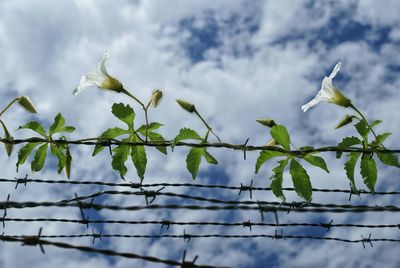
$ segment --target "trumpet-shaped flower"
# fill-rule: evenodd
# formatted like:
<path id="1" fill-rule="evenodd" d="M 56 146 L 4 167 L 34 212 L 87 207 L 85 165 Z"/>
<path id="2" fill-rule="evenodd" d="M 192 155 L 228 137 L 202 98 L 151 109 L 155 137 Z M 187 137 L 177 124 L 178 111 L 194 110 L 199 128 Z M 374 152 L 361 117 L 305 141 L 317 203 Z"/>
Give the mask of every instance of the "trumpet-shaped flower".
<path id="1" fill-rule="evenodd" d="M 347 107 L 351 106 L 351 101 L 346 97 L 333 85 L 332 80 L 340 69 L 341 65 L 341 62 L 338 62 L 334 68 L 331 74 L 323 79 L 320 91 L 317 94 L 312 100 L 301 107 L 304 113 L 310 108 L 322 101 L 333 103 L 342 106 Z"/>
<path id="2" fill-rule="evenodd" d="M 97 64 L 97 68 L 95 71 L 91 71 L 84 74 L 81 78 L 79 83 L 76 87 L 73 92 L 74 95 L 78 94 L 82 90 L 92 86 L 96 86 L 101 89 L 109 90 L 117 92 L 123 91 L 123 85 L 115 78 L 110 75 L 107 71 L 105 66 L 105 62 L 109 59 L 110 56 L 107 50 L 105 53 L 103 53 L 101 61 Z"/>

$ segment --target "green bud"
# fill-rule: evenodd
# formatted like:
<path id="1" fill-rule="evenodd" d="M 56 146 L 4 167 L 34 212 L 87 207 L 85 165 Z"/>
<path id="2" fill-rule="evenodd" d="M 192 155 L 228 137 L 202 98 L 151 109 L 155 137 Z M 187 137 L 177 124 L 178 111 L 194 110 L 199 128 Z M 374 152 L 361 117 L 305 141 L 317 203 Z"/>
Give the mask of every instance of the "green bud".
<path id="1" fill-rule="evenodd" d="M 13 138 L 10 134 L 6 126 L 3 122 L 3 121 L 0 120 L 0 122 L 3 128 L 5 134 L 5 138 L 9 140 L 13 140 Z M 14 144 L 4 143 L 5 148 L 8 156 L 11 156 L 13 149 L 13 145 Z"/>
<path id="2" fill-rule="evenodd" d="M 157 89 L 158 90 L 154 90 L 152 94 L 151 101 L 151 106 L 155 108 L 159 103 L 163 95 L 162 91 Z"/>
<path id="3" fill-rule="evenodd" d="M 26 110 L 31 113 L 37 113 L 37 112 L 32 102 L 29 97 L 25 96 L 20 96 L 18 99 L 18 104 L 20 105 Z"/>
<path id="4" fill-rule="evenodd" d="M 70 179 L 71 170 L 71 166 L 72 158 L 68 147 L 66 153 L 66 158 L 65 173 L 68 179 L 69 177 Z"/>
<path id="5" fill-rule="evenodd" d="M 272 127 L 276 125 L 275 121 L 271 119 L 265 118 L 261 118 L 263 119 L 257 119 L 256 121 L 263 125 L 271 128 Z"/>
<path id="6" fill-rule="evenodd" d="M 345 115 L 339 122 L 335 128 L 336 129 L 340 128 L 352 122 L 353 120 L 353 116 L 347 115 Z"/>
<path id="7" fill-rule="evenodd" d="M 196 110 L 195 105 L 183 100 L 177 99 L 176 100 L 177 102 L 182 108 L 190 113 L 192 113 Z"/>
<path id="8" fill-rule="evenodd" d="M 280 145 L 273 139 L 272 139 L 265 145 L 268 146 L 275 146 Z"/>

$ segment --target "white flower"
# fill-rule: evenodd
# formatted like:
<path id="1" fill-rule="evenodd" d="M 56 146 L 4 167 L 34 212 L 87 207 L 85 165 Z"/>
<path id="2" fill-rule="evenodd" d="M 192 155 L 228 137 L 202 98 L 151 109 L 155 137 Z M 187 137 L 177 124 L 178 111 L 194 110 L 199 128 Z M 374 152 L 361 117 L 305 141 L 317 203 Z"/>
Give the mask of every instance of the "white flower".
<path id="1" fill-rule="evenodd" d="M 310 108 L 322 101 L 333 103 L 342 106 L 347 107 L 351 106 L 351 101 L 346 97 L 333 85 L 332 80 L 340 69 L 341 65 L 341 62 L 338 62 L 329 76 L 330 77 L 324 77 L 320 90 L 314 98 L 309 102 L 301 107 L 304 113 Z"/>
<path id="2" fill-rule="evenodd" d="M 123 89 L 123 85 L 115 78 L 109 75 L 105 67 L 105 63 L 109 58 L 110 56 L 108 51 L 103 53 L 101 61 L 97 65 L 97 70 L 88 72 L 82 76 L 79 83 L 76 87 L 73 92 L 74 95 L 78 94 L 82 90 L 92 86 L 96 86 L 101 89 L 111 90 L 117 92 L 121 92 Z"/>

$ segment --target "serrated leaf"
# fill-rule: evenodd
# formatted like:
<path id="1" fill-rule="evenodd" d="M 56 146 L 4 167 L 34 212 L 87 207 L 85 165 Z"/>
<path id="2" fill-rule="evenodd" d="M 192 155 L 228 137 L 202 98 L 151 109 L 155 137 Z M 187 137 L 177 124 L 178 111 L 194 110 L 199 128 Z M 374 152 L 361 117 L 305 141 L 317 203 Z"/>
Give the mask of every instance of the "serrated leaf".
<path id="1" fill-rule="evenodd" d="M 43 144 L 36 150 L 33 161 L 31 163 L 31 170 L 35 172 L 40 171 L 43 167 L 45 163 L 46 159 L 47 153 L 48 144 Z"/>
<path id="2" fill-rule="evenodd" d="M 356 163 L 361 154 L 362 153 L 356 152 L 351 152 L 346 155 L 348 159 L 345 163 L 344 166 L 344 167 L 347 177 L 350 181 L 350 185 L 353 192 L 358 192 L 355 181 L 354 175 Z"/>
<path id="3" fill-rule="evenodd" d="M 20 149 L 18 152 L 18 161 L 16 164 L 17 172 L 20 165 L 24 164 L 27 158 L 31 153 L 33 149 L 41 143 L 27 143 L 27 144 L 20 148 Z"/>
<path id="4" fill-rule="evenodd" d="M 176 136 L 171 145 L 172 149 L 173 149 L 176 144 L 181 141 L 184 140 L 192 139 L 193 140 L 198 140 L 202 141 L 203 139 L 197 132 L 191 129 L 187 128 L 182 128 L 177 136 Z"/>
<path id="5" fill-rule="evenodd" d="M 158 141 L 165 142 L 165 140 L 162 135 L 159 134 L 154 132 L 150 132 L 149 131 L 148 136 L 151 142 L 152 141 L 156 142 Z M 167 150 L 166 146 L 156 146 L 156 149 L 160 151 L 162 153 L 166 155 L 167 154 Z"/>
<path id="6" fill-rule="evenodd" d="M 255 173 L 257 174 L 261 166 L 267 162 L 269 160 L 275 157 L 285 156 L 287 154 L 285 154 L 281 152 L 274 151 L 262 150 L 260 153 L 258 158 L 257 159 L 255 167 Z"/>
<path id="7" fill-rule="evenodd" d="M 126 169 L 125 162 L 127 161 L 130 150 L 130 147 L 126 145 L 119 145 L 113 149 L 114 155 L 113 153 L 111 165 L 114 170 L 118 171 L 122 179 L 125 180 L 124 176 L 127 172 L 127 167 Z M 123 140 L 126 141 L 130 141 L 128 140 Z"/>
<path id="8" fill-rule="evenodd" d="M 376 146 L 381 144 L 393 133 L 388 132 L 381 134 L 377 135 L 377 139 L 376 139 L 373 141 L 371 143 L 372 146 Z"/>
<path id="9" fill-rule="evenodd" d="M 203 154 L 203 148 L 197 148 L 193 147 L 189 152 L 186 158 L 187 168 L 187 170 L 191 173 L 193 180 L 196 178 L 201 161 L 201 158 Z"/>
<path id="10" fill-rule="evenodd" d="M 283 146 L 286 150 L 290 150 L 290 137 L 287 130 L 284 126 L 280 125 L 276 125 L 271 128 L 270 133 L 273 139 L 279 144 Z"/>
<path id="11" fill-rule="evenodd" d="M 299 162 L 294 159 L 291 160 L 290 168 L 290 172 L 295 190 L 298 195 L 307 201 L 310 201 L 312 198 L 312 188 L 309 176 L 306 171 Z"/>
<path id="12" fill-rule="evenodd" d="M 323 158 L 318 156 L 313 156 L 315 155 L 307 154 L 303 159 L 312 165 L 316 166 L 322 169 L 328 173 L 329 173 L 329 171 L 325 162 Z"/>
<path id="13" fill-rule="evenodd" d="M 131 158 L 137 172 L 137 174 L 141 179 L 142 180 L 144 179 L 145 169 L 146 171 L 147 159 L 146 154 L 144 146 L 131 146 Z M 140 141 L 135 135 L 134 138 L 133 142 L 138 142 Z"/>
<path id="14" fill-rule="evenodd" d="M 218 162 L 204 147 L 203 150 L 203 155 L 206 161 L 211 164 L 218 164 Z"/>
<path id="15" fill-rule="evenodd" d="M 364 182 L 364 183 L 373 194 L 374 192 L 377 179 L 377 171 L 376 164 L 374 158 L 370 157 L 370 155 L 364 155 L 364 157 L 362 157 L 361 164 L 361 175 Z"/>
<path id="16" fill-rule="evenodd" d="M 114 127 L 116 128 L 110 128 L 108 129 L 99 136 L 99 138 L 115 138 L 124 134 L 126 134 L 129 132 L 126 130 L 122 129 L 118 127 Z M 104 146 L 98 144 L 97 143 L 92 154 L 92 156 L 94 156 L 96 155 L 104 149 Z"/>
<path id="17" fill-rule="evenodd" d="M 52 154 L 58 158 L 58 173 L 59 175 L 64 168 L 66 164 L 66 156 L 62 151 L 62 149 L 57 146 L 58 145 L 53 144 L 50 146 L 51 152 Z"/>
<path id="18" fill-rule="evenodd" d="M 284 194 L 282 190 L 283 174 L 284 170 L 287 165 L 289 158 L 286 159 L 278 161 L 278 166 L 274 167 L 272 170 L 274 173 L 274 175 L 270 177 L 271 182 L 270 186 L 275 196 L 283 201 L 285 201 L 286 200 Z"/>
<path id="19" fill-rule="evenodd" d="M 37 122 L 35 121 L 31 121 L 24 125 L 19 127 L 18 129 L 30 129 L 36 132 L 42 136 L 46 138 L 47 138 L 46 132 L 42 126 Z"/>
<path id="20" fill-rule="evenodd" d="M 393 153 L 377 153 L 377 155 L 381 162 L 387 165 L 396 167 L 400 168 L 400 164 L 397 155 Z"/>
<path id="21" fill-rule="evenodd" d="M 134 128 L 134 123 L 133 123 L 135 116 L 134 110 L 128 105 L 124 105 L 123 103 L 114 103 L 112 107 L 112 113 L 119 119 L 128 125 L 131 130 L 135 129 Z"/>
<path id="22" fill-rule="evenodd" d="M 0 122 L 3 128 L 5 136 L 5 138 L 9 140 L 13 140 L 13 138 L 10 134 L 6 126 L 3 122 L 3 121 L 0 120 Z M 13 149 L 13 144 L 5 143 L 4 144 L 6 151 L 7 155 L 10 156 L 11 156 Z"/>
<path id="23" fill-rule="evenodd" d="M 345 149 L 350 147 L 354 145 L 361 144 L 362 144 L 362 142 L 359 138 L 352 136 L 351 137 L 347 137 L 343 138 L 343 139 L 338 145 L 339 148 L 341 149 Z M 338 159 L 342 156 L 343 152 L 338 152 L 340 151 L 336 152 L 336 158 Z"/>
<path id="24" fill-rule="evenodd" d="M 148 133 L 153 131 L 161 127 L 162 126 L 164 125 L 162 124 L 157 122 L 153 122 L 149 124 L 148 129 L 147 128 Z M 143 125 L 139 127 L 136 131 L 143 135 L 144 137 L 146 133 L 146 125 Z"/>
<path id="25" fill-rule="evenodd" d="M 60 131 L 60 130 L 65 124 L 65 120 L 61 113 L 58 113 L 55 118 L 53 124 L 50 126 L 49 131 L 49 135 L 51 135 Z"/>

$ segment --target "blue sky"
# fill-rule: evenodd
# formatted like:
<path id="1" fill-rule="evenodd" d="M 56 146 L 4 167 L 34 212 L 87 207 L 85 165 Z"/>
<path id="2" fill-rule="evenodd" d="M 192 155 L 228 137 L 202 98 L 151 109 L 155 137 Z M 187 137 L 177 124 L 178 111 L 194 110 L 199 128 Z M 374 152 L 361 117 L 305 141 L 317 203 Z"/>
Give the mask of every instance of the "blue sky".
<path id="1" fill-rule="evenodd" d="M 267 130 L 254 121 L 261 117 L 270 117 L 287 127 L 296 146 L 321 146 L 338 144 L 342 137 L 355 134 L 352 128 L 334 129 L 337 122 L 348 110 L 323 102 L 304 114 L 299 107 L 314 97 L 320 87 L 322 78 L 329 73 L 339 60 L 344 63 L 334 83 L 365 112 L 368 118 L 385 121 L 378 129 L 395 133 L 385 142 L 388 148 L 398 148 L 395 135 L 400 132 L 399 99 L 400 36 L 399 1 L 380 1 L 239 1 L 174 0 L 170 1 L 93 1 L 7 0 L 0 3 L 0 55 L 3 61 L 0 70 L 0 106 L 4 106 L 16 95 L 29 95 L 36 104 L 39 114 L 31 117 L 16 107 L 3 118 L 13 132 L 19 125 L 33 119 L 49 124 L 58 112 L 62 112 L 68 123 L 78 128 L 71 138 L 96 137 L 107 128 L 119 125 L 110 113 L 113 102 L 131 102 L 122 96 L 91 88 L 73 97 L 72 92 L 81 75 L 94 67 L 105 50 L 110 50 L 111 58 L 107 63 L 108 70 L 139 98 L 148 100 L 154 87 L 163 89 L 164 97 L 159 107 L 151 111 L 150 119 L 165 123 L 161 131 L 166 138 L 173 138 L 183 126 L 205 132 L 201 122 L 178 107 L 173 99 L 180 98 L 192 101 L 224 141 L 240 144 L 250 137 L 250 144 L 266 144 L 269 138 Z M 237 240 L 192 240 L 188 245 L 180 240 L 115 240 L 95 246 L 162 257 L 179 259 L 184 249 L 188 249 L 189 257 L 199 254 L 198 263 L 244 267 L 335 267 L 372 267 L 376 266 L 397 267 L 398 261 L 396 246 L 377 242 L 372 249 L 363 249 L 362 245 L 315 241 Z M 152 264 L 50 249 L 45 256 L 38 255 L 38 249 L 0 243 L 0 267 L 77 267 L 153 267 Z M 255 153 L 249 153 L 245 162 L 242 153 L 211 150 L 220 163 L 217 167 L 201 166 L 197 183 L 249 184 L 252 178 L 257 186 L 268 186 L 272 165 L 266 165 L 258 175 L 254 174 Z M 192 182 L 191 176 L 185 169 L 186 149 L 178 148 L 166 157 L 148 149 L 149 159 L 145 182 Z M 106 152 L 91 158 L 91 148 L 73 147 L 72 152 L 74 159 L 72 180 L 94 179 L 120 182 L 119 176 L 111 169 L 109 156 Z M 240 221 L 260 221 L 259 213 L 216 214 L 187 211 L 138 212 L 124 215 L 103 211 L 92 217 L 135 219 L 158 219 L 169 217 L 179 220 L 219 221 L 225 219 Z M 8 193 L 17 200 L 57 200 L 73 197 L 74 193 L 89 194 L 99 189 L 89 188 L 31 185 L 14 190 L 14 185 L 3 185 L 0 189 L 0 198 L 6 199 Z M 279 216 L 281 221 L 321 221 L 397 224 L 394 214 L 371 213 L 355 217 L 342 214 L 326 216 L 292 214 Z M 330 174 L 312 168 L 308 169 L 314 188 L 349 188 L 343 169 L 343 161 L 328 153 L 323 155 L 329 164 Z M 82 225 L 42 224 L 7 224 L 4 233 L 35 233 L 43 225 L 46 234 L 79 233 L 87 231 Z M 395 168 L 380 167 L 377 190 L 399 190 L 399 183 L 395 178 L 400 175 Z M 8 212 L 14 217 L 80 217 L 79 211 L 37 210 Z M 110 226 L 95 226 L 107 233 L 160 233 L 159 226 Z M 29 164 L 21 167 L 19 175 L 15 173 L 16 152 L 9 158 L 0 153 L 1 177 L 24 176 L 29 170 Z M 358 239 L 369 234 L 369 230 L 351 229 L 332 229 L 327 235 Z M 348 195 L 314 193 L 313 201 L 321 203 L 348 203 Z M 374 196 L 352 199 L 352 204 L 396 204 L 395 198 Z M 186 228 L 190 233 L 214 233 L 227 232 L 248 234 L 248 229 Z M 108 195 L 107 202 L 124 205 L 143 204 L 143 200 Z M 43 171 L 31 178 L 62 178 L 50 162 Z M 321 230 L 293 228 L 284 230 L 288 234 L 303 233 L 325 235 Z M 396 231 L 382 229 L 371 232 L 373 237 L 399 237 Z M 256 193 L 254 199 L 276 201 L 271 193 Z M 127 179 L 138 181 L 134 168 L 130 165 Z M 194 194 L 218 197 L 221 193 L 200 191 Z M 137 112 L 137 121 L 143 123 L 140 107 L 131 104 Z M 252 232 L 273 234 L 273 229 L 259 228 Z M 288 172 L 284 173 L 284 186 L 292 186 Z M 91 244 L 91 239 L 70 240 L 77 244 Z M 29 137 L 28 131 L 18 131 L 16 137 Z M 295 195 L 287 193 L 288 201 L 299 201 Z M 169 230 L 180 235 L 183 228 L 174 227 Z M 237 193 L 222 196 L 230 199 L 238 198 Z M 363 185 L 357 170 L 357 185 Z M 267 215 L 266 221 L 274 221 L 273 215 Z M 240 200 L 247 200 L 249 195 L 241 195 Z M 168 202 L 160 198 L 158 202 Z"/>

